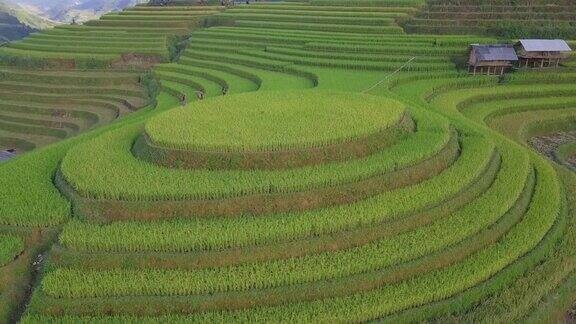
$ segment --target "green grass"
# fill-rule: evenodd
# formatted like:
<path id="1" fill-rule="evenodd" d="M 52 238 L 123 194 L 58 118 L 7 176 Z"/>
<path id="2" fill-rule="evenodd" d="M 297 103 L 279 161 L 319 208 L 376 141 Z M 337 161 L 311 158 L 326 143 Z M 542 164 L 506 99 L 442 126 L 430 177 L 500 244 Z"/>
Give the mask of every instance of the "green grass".
<path id="1" fill-rule="evenodd" d="M 79 146 L 64 159 L 62 166 L 63 175 L 70 184 L 84 195 L 95 198 L 150 199 L 163 197 L 167 199 L 199 197 L 220 197 L 244 193 L 292 191 L 308 187 L 340 183 L 403 166 L 409 165 L 412 161 L 420 159 L 439 151 L 449 141 L 449 133 L 445 131 L 431 138 L 434 145 L 427 146 L 417 137 L 412 138 L 410 143 L 421 143 L 398 145 L 391 148 L 399 153 L 383 153 L 372 156 L 366 161 L 361 161 L 290 170 L 282 172 L 262 171 L 245 172 L 165 169 L 135 159 L 130 152 L 132 142 L 142 131 L 142 127 L 132 127 L 110 134 L 84 146 Z M 89 162 L 93 172 L 88 173 L 82 166 Z M 95 160 L 91 158 L 94 152 L 99 152 L 101 159 Z M 121 183 L 112 180 L 120 176 L 126 179 Z M 408 150 L 416 154 L 399 154 Z M 128 175 L 125 168 L 132 170 Z M 426 133 L 420 136 L 432 136 Z"/>
<path id="2" fill-rule="evenodd" d="M 555 108 L 561 112 L 562 108 L 566 107 L 563 102 L 571 102 L 571 97 L 545 97 L 547 92 L 532 91 L 532 96 L 543 94 L 543 98 L 527 99 L 520 99 L 520 97 L 526 98 L 527 95 L 518 96 L 518 99 L 506 99 L 506 96 L 484 97 L 484 102 L 472 102 L 461 107 L 463 112 L 482 124 L 488 115 L 493 115 L 490 119 L 500 124 L 499 120 L 502 116 L 502 127 L 497 128 L 513 138 L 524 143 L 526 139 L 523 129 L 527 127 L 526 123 L 535 123 L 536 129 L 547 126 L 539 121 L 555 116 Z M 471 312 L 465 316 L 469 319 L 476 316 L 476 321 L 486 316 L 491 319 L 498 318 L 506 318 L 512 320 L 523 317 L 530 307 L 535 307 L 544 294 L 553 289 L 554 285 L 549 283 L 541 284 L 542 281 L 556 281 L 561 280 L 562 276 L 566 276 L 566 264 L 561 265 L 557 262 L 563 262 L 564 253 L 555 253 L 552 262 L 559 268 L 558 272 L 551 271 L 550 264 L 526 275 L 519 283 L 515 285 L 514 290 L 507 290 L 492 299 L 492 301 L 479 313 Z M 468 91 L 469 95 L 483 95 L 477 91 Z M 538 275 L 543 271 L 548 271 L 549 277 Z M 550 315 L 543 311 L 538 316 L 546 316 Z M 522 112 L 536 111 L 534 114 L 526 114 Z M 549 104 L 558 102 L 557 108 Z M 521 299 L 512 296 L 524 296 Z M 498 307 L 489 307 L 497 303 Z M 516 91 L 523 91 L 518 86 Z M 559 304 L 567 302 L 565 301 L 558 301 Z M 493 313 L 495 309 L 499 309 L 497 313 Z M 541 109 L 547 109 L 542 111 L 536 112 Z M 548 90 L 550 94 L 554 90 Z M 573 190 L 569 186 L 568 191 Z"/>
<path id="3" fill-rule="evenodd" d="M 222 94 L 222 86 L 210 78 L 206 78 L 203 76 L 187 74 L 188 73 L 182 73 L 179 71 L 170 71 L 159 69 L 154 72 L 155 76 L 159 78 L 162 81 L 160 82 L 169 81 L 183 84 L 197 90 L 201 89 L 205 91 L 207 97 L 211 97 Z"/>
<path id="4" fill-rule="evenodd" d="M 407 16 L 407 14 L 401 10 L 395 13 L 392 9 L 390 12 L 375 12 L 369 11 L 359 12 L 347 11 L 348 8 L 342 9 L 341 11 L 323 10 L 325 8 L 311 8 L 312 10 L 291 10 L 289 11 L 281 9 L 261 9 L 239 8 L 234 8 L 226 11 L 225 14 L 231 15 L 232 14 L 260 14 L 264 15 L 269 14 L 295 15 L 316 16 L 345 17 L 391 18 Z"/>
<path id="5" fill-rule="evenodd" d="M 314 58 L 339 59 L 375 62 L 379 61 L 394 62 L 399 62 L 403 63 L 408 61 L 411 57 L 409 56 L 404 56 L 392 55 L 386 56 L 374 54 L 360 54 L 341 52 L 319 52 L 306 50 L 267 46 L 265 52 L 289 55 L 302 59 L 308 57 Z M 416 62 L 427 62 L 442 63 L 449 62 L 448 58 L 438 57 L 423 57 L 416 60 Z"/>
<path id="6" fill-rule="evenodd" d="M 168 16 L 166 15 L 131 15 L 109 14 L 105 15 L 100 18 L 101 20 L 105 20 L 124 21 L 128 22 L 136 20 L 139 21 L 149 21 L 153 22 L 172 21 L 195 21 L 196 17 L 189 15 L 180 15 L 177 11 Z M 215 13 L 213 12 L 194 12 L 194 15 L 203 16 L 201 15 Z"/>
<path id="7" fill-rule="evenodd" d="M 25 148 L 91 130 L 0 164 L 0 220 L 3 237 L 17 238 L 6 247 L 1 271 L 0 318 L 21 301 L 6 287 L 26 287 L 31 279 L 19 279 L 19 262 L 30 263 L 39 252 L 33 248 L 47 227 L 61 231 L 48 254 L 22 322 L 453 322 L 551 322 L 561 319 L 574 297 L 574 174 L 537 154 L 527 142 L 533 136 L 575 129 L 575 74 L 569 67 L 545 71 L 516 71 L 505 76 L 472 76 L 456 70 L 470 44 L 507 41 L 488 36 L 404 34 L 413 30 L 485 33 L 476 18 L 516 18 L 546 9 L 538 18 L 564 17 L 570 13 L 541 1 L 519 4 L 516 13 L 506 6 L 482 14 L 475 0 L 459 1 L 477 11 L 462 18 L 431 0 L 428 8 L 422 0 L 315 0 L 289 3 L 255 3 L 228 8 L 197 6 L 136 7 L 81 26 L 60 26 L 0 50 L 1 62 L 33 69 L 0 68 L 0 144 Z M 383 130 L 386 135 L 376 148 L 338 159 L 326 152 L 311 164 L 267 169 L 218 164 L 216 159 L 194 166 L 182 164 L 178 154 L 252 152 L 281 153 L 350 143 Z M 126 50 L 167 52 L 171 35 L 189 35 L 191 43 L 176 61 L 159 65 L 143 79 L 156 78 L 162 91 L 155 106 L 121 117 L 148 100 L 137 85 L 139 74 L 104 70 Z M 142 152 L 142 143 L 154 144 L 159 153 L 151 159 Z M 395 130 L 404 113 L 414 121 L 401 132 Z M 197 90 L 206 91 L 206 100 L 196 100 Z M 467 19 L 459 28 L 444 23 Z M 410 66 L 392 74 L 413 56 Z M 93 71 L 62 72 L 71 67 Z M 569 146 L 561 149 L 567 157 L 574 150 Z"/>
<path id="8" fill-rule="evenodd" d="M 248 10 L 257 9 L 261 10 L 276 9 L 286 11 L 298 10 L 327 11 L 342 11 L 344 10 L 348 12 L 364 12 L 368 11 L 377 12 L 413 12 L 416 10 L 414 8 L 399 6 L 366 7 L 357 7 L 351 6 L 347 7 L 339 6 L 333 6 L 325 5 L 320 7 L 306 4 L 288 3 L 283 4 L 255 4 L 248 6 L 242 6 L 234 8 L 241 11 L 244 10 Z"/>
<path id="9" fill-rule="evenodd" d="M 106 47 L 84 47 L 80 45 L 66 46 L 52 45 L 15 43 L 11 43 L 9 48 L 24 50 L 47 52 L 53 52 L 82 53 L 91 55 L 94 54 L 102 54 L 107 55 L 127 53 L 126 48 Z M 156 46 L 147 48 L 145 47 L 131 51 L 131 52 L 144 54 L 157 55 L 165 55 L 167 50 L 160 48 L 160 49 Z"/>
<path id="10" fill-rule="evenodd" d="M 218 13 L 217 10 L 200 11 L 192 10 L 196 15 L 186 15 L 182 16 L 172 15 L 168 16 L 164 15 L 122 15 L 114 13 L 104 15 L 101 19 L 89 21 L 81 25 L 68 25 L 60 26 L 18 42 L 11 43 L 0 50 L 1 61 L 14 65 L 32 67 L 50 67 L 62 65 L 68 66 L 72 64 L 84 68 L 109 68 L 111 63 L 120 58 L 121 54 L 134 53 L 161 57 L 167 62 L 173 53 L 169 52 L 167 41 L 171 36 L 184 36 L 190 33 L 191 29 L 200 26 L 204 16 Z M 52 59 L 71 60 L 67 62 L 56 62 Z"/>
<path id="11" fill-rule="evenodd" d="M 240 37 L 243 35 L 265 35 L 276 36 L 283 35 L 292 37 L 309 38 L 321 38 L 327 40 L 338 40 L 345 41 L 362 40 L 368 42 L 396 41 L 401 40 L 409 40 L 430 43 L 449 44 L 457 43 L 462 44 L 475 40 L 484 42 L 495 41 L 498 39 L 494 37 L 486 37 L 471 35 L 432 35 L 410 34 L 388 35 L 380 35 L 377 37 L 371 34 L 366 34 L 349 32 L 336 34 L 331 34 L 327 32 L 319 31 L 310 31 L 291 29 L 284 30 L 270 29 L 263 29 L 244 27 L 215 26 L 210 28 L 194 31 L 194 34 L 198 33 L 202 34 L 207 33 L 218 33 L 223 32 L 236 34 Z"/>
<path id="12" fill-rule="evenodd" d="M 291 90 L 307 88 L 313 88 L 317 77 L 314 75 L 303 74 L 301 70 L 293 68 L 290 64 L 285 63 L 281 64 L 275 60 L 270 64 L 262 64 L 249 59 L 239 61 L 234 57 L 214 55 L 214 53 L 207 52 L 203 52 L 201 57 L 195 52 L 188 50 L 183 55 L 180 60 L 183 64 L 202 67 L 207 67 L 221 71 L 228 72 L 249 80 L 258 86 L 258 90 L 276 90 L 280 89 L 287 90 Z M 285 74 L 287 70 L 291 74 Z"/>
<path id="13" fill-rule="evenodd" d="M 161 250 L 172 251 L 184 251 L 232 246 L 242 246 L 291 238 L 296 238 L 331 233 L 356 227 L 400 218 L 406 214 L 432 206 L 456 193 L 479 176 L 483 169 L 480 165 L 488 163 L 491 157 L 489 150 L 477 157 L 469 156 L 470 160 L 458 160 L 455 165 L 436 177 L 420 184 L 384 193 L 371 199 L 350 205 L 304 213 L 297 213 L 261 218 L 244 217 L 232 220 L 174 221 L 156 225 L 143 223 L 117 223 L 103 227 L 98 227 L 75 224 L 65 230 L 62 239 L 64 244 L 74 249 L 93 251 L 101 249 L 110 249 L 116 251 L 157 251 Z M 415 197 L 408 204 L 402 201 L 405 196 Z M 445 187 L 446 191 L 433 191 L 438 186 Z M 483 149 L 489 149 L 491 145 L 485 145 Z M 161 233 L 172 233 L 169 237 Z M 213 234 L 221 231 L 222 235 Z M 91 235 L 98 232 L 102 235 Z M 130 233 L 130 240 L 126 237 Z"/>
<path id="14" fill-rule="evenodd" d="M 464 54 L 465 49 L 458 47 L 421 47 L 408 43 L 399 46 L 389 45 L 365 45 L 361 44 L 357 45 L 353 44 L 342 44 L 320 43 L 307 43 L 305 46 L 306 49 L 320 51 L 336 51 L 357 53 L 374 53 L 389 54 L 391 53 L 408 55 L 412 53 L 416 54 L 416 53 L 424 55 L 441 55 Z"/>
<path id="15" fill-rule="evenodd" d="M 270 60 L 287 64 L 333 68 L 353 70 L 376 71 L 394 71 L 408 63 L 404 70 L 409 71 L 423 71 L 446 70 L 451 69 L 454 64 L 450 62 L 448 57 L 437 57 L 431 62 L 412 57 L 400 56 L 392 57 L 389 61 L 387 56 L 380 56 L 376 54 L 367 55 L 365 62 L 360 54 L 358 58 L 353 58 L 354 53 L 324 53 L 313 51 L 303 51 L 297 48 L 283 48 L 279 50 L 275 48 L 265 47 L 266 43 L 260 44 L 246 43 L 242 44 L 221 40 L 223 41 L 203 41 L 200 43 L 195 43 L 193 47 L 195 51 L 189 53 L 210 52 L 218 52 L 225 53 L 236 56 L 251 57 L 252 61 L 255 59 L 262 60 Z M 305 55 L 297 55 L 301 53 Z"/>
<path id="16" fill-rule="evenodd" d="M 359 138 L 383 131 L 399 122 L 405 112 L 402 104 L 390 100 L 378 99 L 369 96 L 311 91 L 312 92 L 284 92 L 241 95 L 228 98 L 221 98 L 207 102 L 195 103 L 181 110 L 175 110 L 157 117 L 146 124 L 146 133 L 155 145 L 181 149 L 225 151 L 230 150 L 279 150 L 329 145 L 355 138 Z M 347 118 L 354 115 L 354 119 Z"/>
<path id="17" fill-rule="evenodd" d="M 357 320 L 367 320 L 414 305 L 432 301 L 456 293 L 476 284 L 489 277 L 503 267 L 535 246 L 551 227 L 555 220 L 557 212 L 554 208 L 550 210 L 546 204 L 533 205 L 522 221 L 503 237 L 498 243 L 485 248 L 458 263 L 443 269 L 424 274 L 407 281 L 382 287 L 366 293 L 350 296 L 333 298 L 305 303 L 296 303 L 283 306 L 259 308 L 233 312 L 207 312 L 190 315 L 188 319 L 219 321 L 247 319 L 268 320 L 273 321 L 282 318 L 297 321 L 309 318 L 332 320 L 353 318 Z M 543 177 L 551 181 L 544 180 L 535 192 L 535 196 L 539 201 L 553 193 L 555 198 L 552 204 L 558 209 L 560 201 L 557 183 L 549 177 Z"/>
<path id="18" fill-rule="evenodd" d="M 103 62 L 112 61 L 119 58 L 119 55 L 111 54 L 104 52 L 107 54 L 90 53 L 81 53 L 67 52 L 60 49 L 60 52 L 53 48 L 54 52 L 50 51 L 49 52 L 40 50 L 20 49 L 7 47 L 2 47 L 0 50 L 0 60 L 11 62 L 14 57 L 28 59 L 85 59 Z"/>
<path id="19" fill-rule="evenodd" d="M 52 180 L 62 158 L 70 148 L 90 138 L 122 125 L 116 125 L 97 130 L 93 133 L 88 133 L 27 154 L 3 164 L 0 170 L 0 174 L 5 184 L 0 187 L 0 223 L 8 225 L 35 226 L 52 226 L 60 224 L 69 219 L 71 212 L 70 202 L 62 196 L 60 192 L 54 185 Z M 160 101 L 173 105 L 173 101 L 163 96 Z M 142 114 L 136 113 L 133 118 L 137 119 Z"/>
<path id="20" fill-rule="evenodd" d="M 51 181 L 54 172 L 63 154 L 52 148 L 45 153 L 41 150 L 29 154 L 1 166 L 0 173 L 3 179 L 18 179 L 17 182 L 7 182 L 0 187 L 2 202 L 0 206 L 1 215 L 0 222 L 4 224 L 29 225 L 54 225 L 64 222 L 70 215 L 70 203 L 62 197 Z"/>
<path id="21" fill-rule="evenodd" d="M 55 71 L 57 72 L 44 71 L 40 73 L 26 70 L 0 69 L 0 80 L 9 80 L 13 82 L 24 82 L 45 84 L 56 79 L 59 85 L 78 86 L 113 86 L 128 85 L 133 86 L 138 80 L 140 76 L 136 73 L 129 73 L 102 71 L 94 71 L 89 73 L 68 71 L 69 72 Z"/>
<path id="22" fill-rule="evenodd" d="M 69 47 L 72 43 L 75 47 L 92 49 L 101 47 L 104 48 L 109 48 L 111 52 L 121 47 L 124 51 L 128 47 L 132 48 L 132 52 L 139 50 L 149 50 L 155 48 L 159 50 L 166 50 L 166 46 L 164 42 L 132 42 L 128 39 L 125 39 L 120 42 L 108 42 L 108 41 L 84 39 L 80 41 L 58 38 L 60 39 L 42 39 L 24 40 L 17 44 L 13 43 L 12 47 L 17 48 L 30 47 L 31 49 L 35 49 L 41 46 L 51 47 L 49 46 L 64 47 Z"/>
<path id="23" fill-rule="evenodd" d="M 17 236 L 7 235 L 0 235 L 0 266 L 4 266 L 9 263 L 13 261 L 24 249 L 24 241 L 21 237 Z"/>
<path id="24" fill-rule="evenodd" d="M 333 5 L 344 5 L 353 7 L 356 6 L 374 6 L 376 7 L 381 6 L 385 7 L 389 6 L 392 7 L 396 6 L 401 7 L 414 7 L 423 6 L 426 2 L 422 0 L 353 0 L 349 1 L 341 0 L 313 0 L 309 2 L 313 5 L 325 6 L 324 5 L 330 6 Z"/>
<path id="25" fill-rule="evenodd" d="M 340 32 L 365 33 L 371 33 L 376 35 L 383 34 L 402 34 L 403 30 L 399 27 L 395 26 L 370 26 L 350 25 L 313 23 L 302 23 L 282 22 L 264 21 L 242 20 L 236 20 L 234 25 L 241 27 L 260 28 L 283 29 L 310 30 L 313 31 Z"/>
<path id="26" fill-rule="evenodd" d="M 235 13 L 224 13 L 213 16 L 215 18 L 226 18 L 236 20 L 267 21 L 290 22 L 310 23 L 331 24 L 354 25 L 379 26 L 394 25 L 394 19 L 390 18 L 355 17 L 340 17 L 318 16 L 310 16 L 306 15 L 300 16 L 296 15 L 274 14 L 257 14 Z"/>
<path id="27" fill-rule="evenodd" d="M 158 10 L 150 11 L 126 10 L 119 12 L 115 15 L 109 14 L 104 17 L 109 18 L 113 17 L 118 19 L 131 18 L 129 17 L 143 19 L 150 17 L 154 18 L 165 17 L 169 17 L 173 15 L 180 17 L 186 17 L 193 16 L 214 14 L 219 12 L 219 10 L 215 8 L 205 8 L 207 9 L 193 10 Z M 193 9 L 199 9 L 197 8 L 190 8 Z"/>
<path id="28" fill-rule="evenodd" d="M 420 77 L 424 80 L 417 82 L 428 85 L 419 88 L 423 95 L 435 101 L 442 111 L 455 109 L 459 108 L 463 113 L 472 118 L 480 124 L 484 123 L 485 116 L 491 114 L 495 116 L 504 115 L 506 110 L 517 111 L 535 110 L 541 107 L 548 109 L 545 105 L 539 104 L 538 100 L 542 101 L 555 102 L 553 97 L 556 93 L 562 96 L 555 98 L 558 103 L 569 101 L 568 97 L 563 99 L 564 94 L 570 93 L 562 90 L 554 91 L 554 87 L 544 88 L 542 94 L 537 90 L 538 86 L 534 86 L 530 92 L 523 91 L 521 87 L 503 87 L 496 89 L 488 87 L 483 88 L 481 83 L 466 85 L 461 79 L 459 84 L 457 78 L 436 81 Z M 486 284 L 472 290 L 468 293 L 451 299 L 439 305 L 427 305 L 418 310 L 410 312 L 404 312 L 400 318 L 404 320 L 429 318 L 435 312 L 446 314 L 457 310 L 463 313 L 468 312 L 467 319 L 475 315 L 475 311 L 471 309 L 476 300 L 486 297 L 490 291 L 495 292 L 501 288 L 503 292 L 497 295 L 498 311 L 501 305 L 504 311 L 498 315 L 491 314 L 492 318 L 519 316 L 527 311 L 525 302 L 532 302 L 531 307 L 535 307 L 541 297 L 533 296 L 537 294 L 541 295 L 552 288 L 549 284 L 535 287 L 528 291 L 527 280 L 536 282 L 541 279 L 529 272 L 526 279 L 518 283 L 514 289 L 522 289 L 526 292 L 518 294 L 507 290 L 505 285 L 517 279 L 528 267 L 532 267 L 544 257 L 543 253 L 549 253 L 537 248 L 530 256 L 521 260 L 518 265 L 491 280 Z M 524 129 L 513 125 L 523 125 L 526 120 L 521 114 L 509 119 L 507 123 L 502 123 L 502 130 L 505 130 L 507 135 L 522 142 L 526 141 L 522 131 L 516 134 L 513 129 Z M 400 88 L 406 87 L 408 96 L 413 96 L 413 91 L 418 87 L 407 87 L 401 84 Z M 533 117 L 546 118 L 549 113 L 542 111 Z M 505 89 L 513 89 L 519 92 L 522 91 L 522 95 L 515 95 L 514 90 L 507 94 Z M 492 314 L 497 307 L 487 307 L 485 310 Z M 540 95 L 544 97 L 536 100 L 527 98 Z M 543 246 L 551 249 L 549 239 Z M 430 90 L 436 82 L 438 90 Z M 550 94 L 550 99 L 544 98 L 545 94 Z M 523 298 L 509 298 L 513 296 L 523 296 Z M 481 107 L 490 107 L 490 111 Z M 503 108 L 501 114 L 498 108 Z M 559 270 L 558 276 L 563 276 Z M 536 79 L 534 83 L 540 83 Z M 446 84 L 451 84 L 447 88 Z M 468 88 L 462 90 L 458 88 Z M 430 96 L 431 92 L 435 96 Z M 551 105 L 549 109 L 554 109 Z M 556 276 L 554 280 L 559 280 Z"/>

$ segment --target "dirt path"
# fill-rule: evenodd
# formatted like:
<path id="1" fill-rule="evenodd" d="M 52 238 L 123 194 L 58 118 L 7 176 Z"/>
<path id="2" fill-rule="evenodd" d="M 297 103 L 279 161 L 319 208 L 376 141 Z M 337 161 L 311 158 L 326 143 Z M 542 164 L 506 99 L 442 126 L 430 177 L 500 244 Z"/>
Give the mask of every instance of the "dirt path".
<path id="1" fill-rule="evenodd" d="M 39 285 L 46 259 L 46 255 L 56 241 L 61 228 L 45 228 L 32 230 L 28 235 L 26 249 L 15 261 L 10 264 L 19 275 L 15 276 L 10 283 L 11 287 L 8 293 L 12 296 L 9 301 L 10 303 L 10 309 L 5 320 L 9 323 L 18 323 L 26 311 L 34 291 Z"/>
<path id="2" fill-rule="evenodd" d="M 568 324 L 576 324 L 576 304 L 572 309 L 567 312 L 565 318 L 564 317 L 564 322 Z"/>
<path id="3" fill-rule="evenodd" d="M 32 297 L 34 290 L 38 285 L 40 280 L 40 274 L 44 265 L 46 253 L 48 253 L 45 251 L 41 254 L 37 255 L 33 263 L 32 263 L 30 280 L 27 288 L 18 309 L 14 315 L 13 314 L 12 323 L 18 323 L 24 314 Z"/>

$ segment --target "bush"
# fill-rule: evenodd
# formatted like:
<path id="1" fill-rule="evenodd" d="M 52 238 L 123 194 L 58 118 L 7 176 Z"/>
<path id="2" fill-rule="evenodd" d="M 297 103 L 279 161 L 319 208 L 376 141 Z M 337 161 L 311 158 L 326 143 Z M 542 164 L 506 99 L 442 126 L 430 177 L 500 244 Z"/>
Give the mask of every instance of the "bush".
<path id="1" fill-rule="evenodd" d="M 152 106 L 156 106 L 157 104 L 157 96 L 159 95 L 161 88 L 160 82 L 158 81 L 152 72 L 147 72 L 140 77 L 140 83 L 144 86 L 147 91 L 149 101 Z"/>
<path id="2" fill-rule="evenodd" d="M 180 56 L 180 55 L 188 45 L 188 36 L 184 35 L 171 35 L 167 37 L 167 44 L 169 60 L 172 61 L 176 61 Z"/>

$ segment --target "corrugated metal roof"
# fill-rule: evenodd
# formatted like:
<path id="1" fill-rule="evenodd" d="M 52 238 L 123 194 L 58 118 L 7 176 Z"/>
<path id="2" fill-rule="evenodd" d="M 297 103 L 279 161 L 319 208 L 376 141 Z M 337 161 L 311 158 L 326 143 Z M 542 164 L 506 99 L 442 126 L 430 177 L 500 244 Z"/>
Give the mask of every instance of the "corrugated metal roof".
<path id="1" fill-rule="evenodd" d="M 568 52 L 573 51 L 566 42 L 566 41 L 558 39 L 551 40 L 543 39 L 524 39 L 519 41 L 522 46 L 526 51 L 531 52 L 544 52 L 548 51 L 557 52 Z"/>
<path id="2" fill-rule="evenodd" d="M 518 58 L 514 49 L 512 45 L 472 45 L 475 51 L 477 61 L 517 61 Z"/>
<path id="3" fill-rule="evenodd" d="M 5 151 L 0 151 L 0 162 L 11 159 L 12 158 L 16 156 L 17 155 L 11 152 Z"/>

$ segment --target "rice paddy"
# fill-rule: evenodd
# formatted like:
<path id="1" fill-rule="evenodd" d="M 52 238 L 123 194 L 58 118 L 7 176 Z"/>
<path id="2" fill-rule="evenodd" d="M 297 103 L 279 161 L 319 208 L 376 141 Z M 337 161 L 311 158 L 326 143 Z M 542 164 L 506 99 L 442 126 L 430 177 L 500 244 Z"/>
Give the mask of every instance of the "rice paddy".
<path id="1" fill-rule="evenodd" d="M 514 41 L 518 36 L 503 33 L 513 24 L 546 25 L 553 22 L 571 45 L 576 39 L 570 24 L 576 9 L 569 1 L 521 1 L 513 8 L 507 1 L 373 0 L 315 0 L 211 6 L 181 0 L 166 6 L 139 5 L 81 25 L 58 26 L 0 48 L 0 149 L 16 149 L 16 157 L 0 165 L 0 321 L 25 323 L 288 322 L 558 322 L 567 319 L 576 300 L 576 176 L 574 172 L 576 117 L 576 74 L 572 59 L 553 69 L 517 69 L 506 75 L 470 75 L 463 68 L 469 44 Z M 540 33 L 529 28 L 519 33 Z"/>

